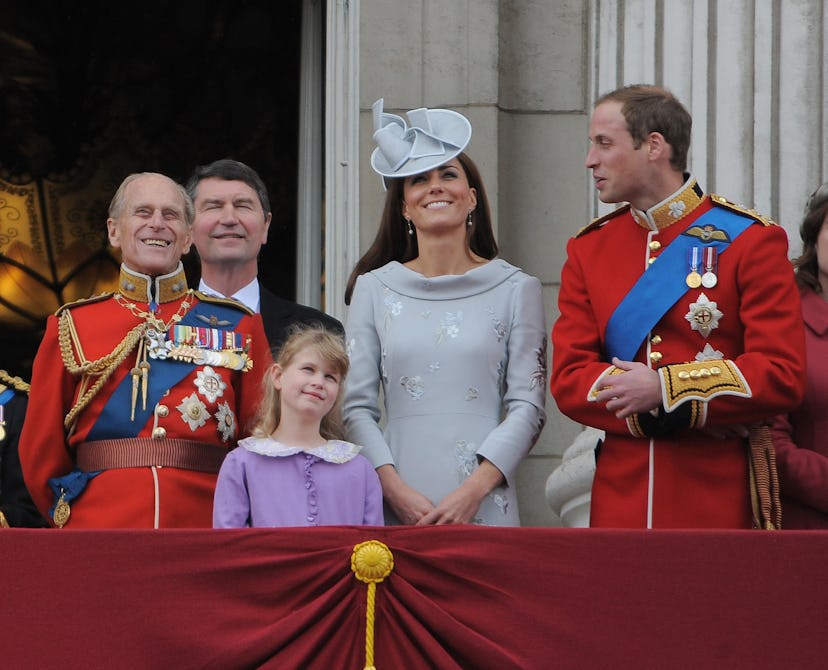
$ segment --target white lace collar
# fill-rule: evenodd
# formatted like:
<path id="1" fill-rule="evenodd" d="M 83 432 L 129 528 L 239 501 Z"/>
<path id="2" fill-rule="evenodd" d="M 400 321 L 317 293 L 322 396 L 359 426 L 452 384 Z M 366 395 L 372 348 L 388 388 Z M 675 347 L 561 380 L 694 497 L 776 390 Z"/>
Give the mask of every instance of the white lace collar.
<path id="1" fill-rule="evenodd" d="M 239 445 L 252 452 L 267 456 L 278 457 L 284 457 L 302 453 L 310 454 L 328 462 L 341 464 L 352 460 L 360 451 L 362 447 L 343 440 L 329 440 L 323 445 L 316 447 L 306 448 L 287 445 L 277 441 L 270 437 L 263 438 L 257 437 L 248 437 L 239 441 Z"/>

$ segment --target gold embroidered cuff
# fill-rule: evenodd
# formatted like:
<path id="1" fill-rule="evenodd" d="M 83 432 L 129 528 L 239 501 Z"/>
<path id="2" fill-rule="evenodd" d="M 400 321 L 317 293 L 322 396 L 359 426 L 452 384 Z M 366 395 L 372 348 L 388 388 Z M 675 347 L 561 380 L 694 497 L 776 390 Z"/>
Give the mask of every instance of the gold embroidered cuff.
<path id="1" fill-rule="evenodd" d="M 647 437 L 641 425 L 638 414 L 634 414 L 626 417 L 626 423 L 631 435 L 638 438 L 643 438 Z"/>
<path id="2" fill-rule="evenodd" d="M 625 372 L 623 369 L 617 368 L 613 365 L 610 365 L 595 381 L 588 392 L 587 399 L 589 401 L 595 401 L 597 395 L 601 389 L 604 378 L 608 376 L 617 375 L 621 374 Z"/>
<path id="3" fill-rule="evenodd" d="M 658 439 L 667 438 L 679 430 L 699 428 L 703 426 L 706 418 L 706 404 L 697 400 L 691 400 L 678 406 L 671 412 L 666 412 L 661 406 L 653 411 L 634 414 L 626 419 L 627 426 L 632 436 L 642 438 L 654 438 Z"/>
<path id="4" fill-rule="evenodd" d="M 713 360 L 674 364 L 661 367 L 658 372 L 662 379 L 663 404 L 667 412 L 671 412 L 679 405 L 689 400 L 696 400 L 706 402 L 718 395 L 731 395 L 743 397 L 751 397 L 752 393 L 745 379 L 733 361 L 727 360 Z M 697 418 L 703 422 L 703 415 Z"/>

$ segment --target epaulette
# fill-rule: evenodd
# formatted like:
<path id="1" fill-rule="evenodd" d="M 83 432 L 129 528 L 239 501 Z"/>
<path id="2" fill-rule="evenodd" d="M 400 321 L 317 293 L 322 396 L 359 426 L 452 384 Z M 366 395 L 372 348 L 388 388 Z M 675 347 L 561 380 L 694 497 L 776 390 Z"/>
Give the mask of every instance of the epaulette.
<path id="1" fill-rule="evenodd" d="M 710 193 L 710 198 L 714 205 L 745 215 L 756 220 L 766 226 L 773 226 L 778 224 L 770 218 L 760 213 L 754 209 L 750 209 L 744 206 L 731 201 L 717 194 Z"/>
<path id="2" fill-rule="evenodd" d="M 11 376 L 4 370 L 0 370 L 0 387 L 0 391 L 5 390 L 6 387 L 11 387 L 20 392 L 28 394 L 30 390 L 30 384 L 23 381 L 19 376 Z"/>
<path id="3" fill-rule="evenodd" d="M 239 310 L 250 316 L 254 315 L 255 312 L 242 303 L 232 298 L 226 298 L 209 295 L 195 289 L 194 294 L 200 301 L 214 304 L 218 304 Z"/>
<path id="4" fill-rule="evenodd" d="M 626 212 L 630 209 L 630 205 L 626 204 L 601 217 L 595 219 L 589 224 L 583 227 L 576 233 L 575 237 L 579 237 L 596 229 L 606 222 Z"/>
<path id="5" fill-rule="evenodd" d="M 55 316 L 59 316 L 64 311 L 81 305 L 90 304 L 108 299 L 114 295 L 114 292 L 106 292 L 101 294 L 91 296 L 67 303 L 63 305 L 55 312 Z"/>

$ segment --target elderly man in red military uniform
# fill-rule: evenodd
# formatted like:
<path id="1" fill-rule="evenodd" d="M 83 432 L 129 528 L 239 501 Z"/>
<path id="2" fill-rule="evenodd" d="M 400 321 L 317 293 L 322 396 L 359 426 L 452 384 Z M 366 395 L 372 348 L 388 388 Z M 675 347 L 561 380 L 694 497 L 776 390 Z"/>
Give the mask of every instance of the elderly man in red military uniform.
<path id="1" fill-rule="evenodd" d="M 26 482 L 38 508 L 57 526 L 71 528 L 123 528 L 210 527 L 216 475 L 226 452 L 235 446 L 258 404 L 262 373 L 272 361 L 260 317 L 234 301 L 210 298 L 188 289 L 180 259 L 191 244 L 192 203 L 182 187 L 160 173 L 140 173 L 127 176 L 111 202 L 107 224 L 110 243 L 121 250 L 122 262 L 118 292 L 66 305 L 48 320 L 46 332 L 35 360 L 28 411 L 20 441 L 20 456 Z"/>
<path id="2" fill-rule="evenodd" d="M 659 87 L 638 85 L 615 90 L 597 101 L 589 128 L 591 146 L 586 160 L 602 202 L 629 204 L 585 227 L 568 245 L 559 298 L 560 317 L 553 328 L 552 392 L 561 411 L 578 422 L 606 430 L 606 438 L 599 452 L 592 492 L 591 526 L 684 528 L 695 527 L 742 528 L 773 525 L 764 501 L 759 512 L 751 504 L 751 454 L 767 439 L 758 425 L 767 417 L 796 406 L 804 391 L 804 339 L 798 295 L 788 259 L 786 232 L 757 214 L 705 193 L 685 168 L 691 128 L 691 116 L 673 95 Z M 756 468 L 773 465 L 770 458 Z"/>

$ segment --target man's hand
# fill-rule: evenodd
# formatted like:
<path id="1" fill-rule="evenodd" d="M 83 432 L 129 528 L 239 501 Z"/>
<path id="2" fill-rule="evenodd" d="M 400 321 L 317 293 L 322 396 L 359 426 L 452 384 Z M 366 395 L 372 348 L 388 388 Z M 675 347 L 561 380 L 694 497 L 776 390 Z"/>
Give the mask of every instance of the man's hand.
<path id="1" fill-rule="evenodd" d="M 603 376 L 595 401 L 606 403 L 606 409 L 615 413 L 616 418 L 625 419 L 631 415 L 649 411 L 659 406 L 661 402 L 661 385 L 658 373 L 640 362 L 622 361 L 614 356 L 611 363 L 617 368 L 625 371 L 621 374 Z"/>

